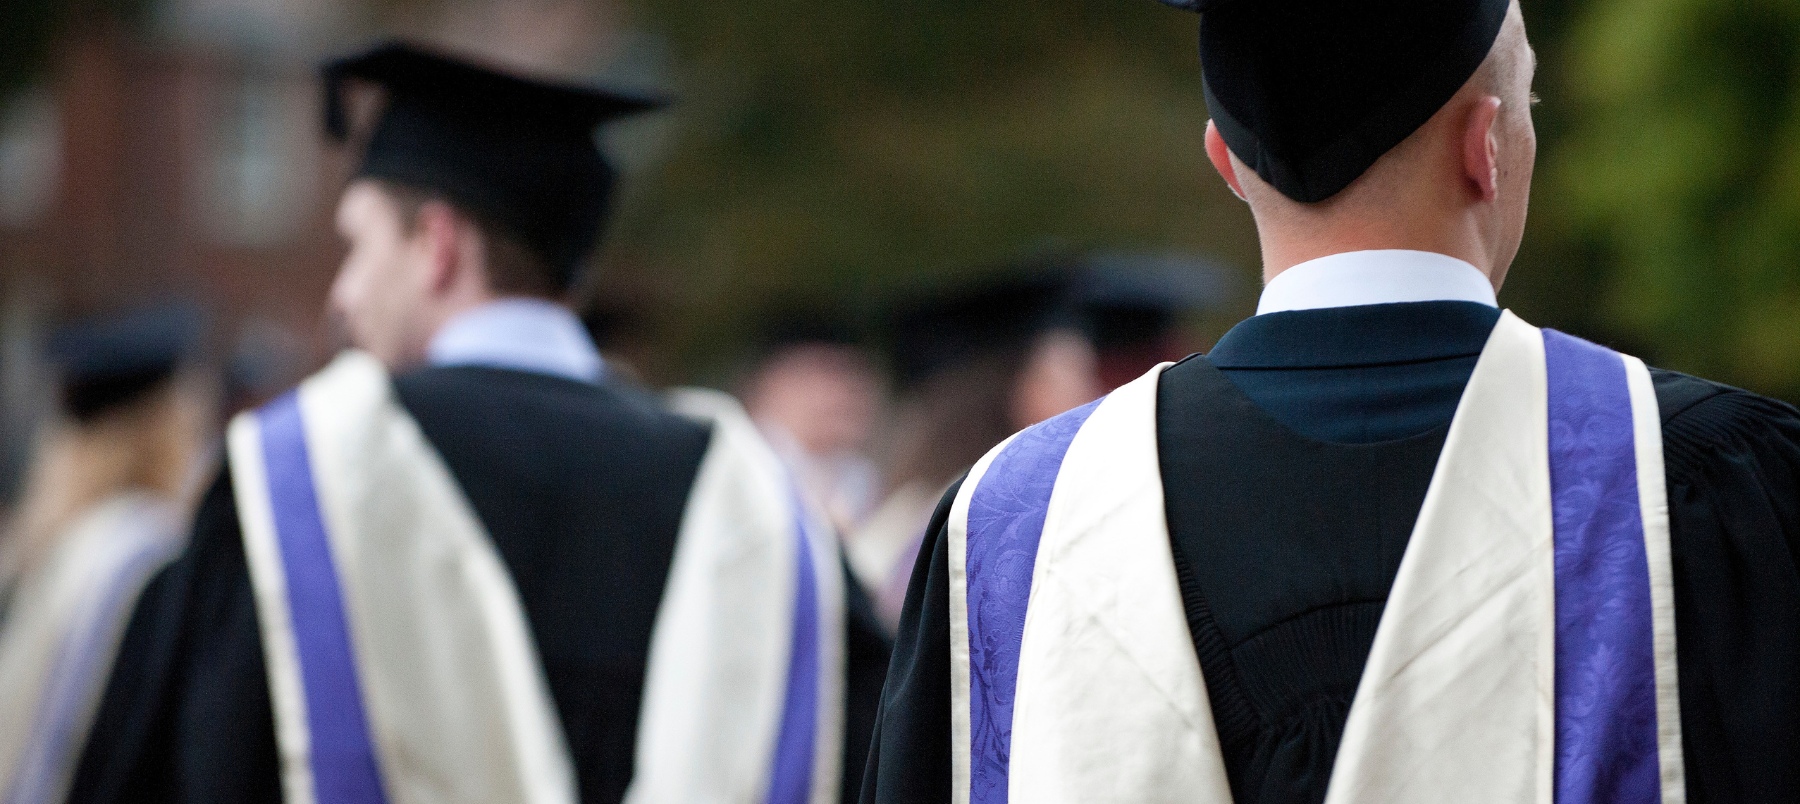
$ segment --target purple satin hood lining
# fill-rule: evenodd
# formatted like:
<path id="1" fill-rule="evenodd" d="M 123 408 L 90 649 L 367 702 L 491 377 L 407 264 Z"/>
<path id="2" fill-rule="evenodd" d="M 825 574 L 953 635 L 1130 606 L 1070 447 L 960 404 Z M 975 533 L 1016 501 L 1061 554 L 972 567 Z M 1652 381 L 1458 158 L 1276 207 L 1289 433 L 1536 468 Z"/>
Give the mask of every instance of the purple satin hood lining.
<path id="1" fill-rule="evenodd" d="M 811 796 L 815 763 L 821 663 L 819 637 L 818 584 L 811 549 L 805 508 L 796 488 L 794 498 L 797 571 L 791 647 L 783 710 L 767 799 L 768 804 L 805 804 Z"/>
<path id="2" fill-rule="evenodd" d="M 1653 626 L 1649 573 L 1639 495 L 1633 416 L 1625 363 L 1618 353 L 1552 330 L 1543 331 L 1547 362 L 1550 467 L 1554 523 L 1556 637 L 1555 674 L 1556 743 L 1554 787 L 1556 804 L 1652 804 L 1661 800 Z"/>
<path id="3" fill-rule="evenodd" d="M 1037 549 L 1056 478 L 1071 441 L 1101 401 L 1096 401 L 1023 431 L 994 459 L 969 501 L 966 560 L 968 637 L 970 650 L 971 804 L 1003 804 L 1008 801 L 1008 777 L 1013 710 L 1023 626 Z"/>
<path id="4" fill-rule="evenodd" d="M 372 745 L 336 569 L 317 498 L 298 396 L 292 392 L 270 403 L 258 413 L 271 507 L 284 572 L 310 736 L 310 763 L 317 804 L 386 804 L 378 763 Z"/>
<path id="5" fill-rule="evenodd" d="M 10 790 L 4 798 L 5 804 L 49 804 L 62 794 L 59 783 L 79 758 L 80 739 L 89 725 L 81 717 L 97 683 L 103 683 L 115 641 L 132 612 L 130 595 L 139 594 L 152 573 L 168 562 L 180 545 L 174 538 L 138 543 L 116 569 L 116 573 L 97 589 L 98 597 L 87 611 L 88 617 L 67 634 L 59 646 L 52 677 L 32 728 L 32 737 Z M 126 527 L 148 527 L 149 522 L 129 522 Z"/>

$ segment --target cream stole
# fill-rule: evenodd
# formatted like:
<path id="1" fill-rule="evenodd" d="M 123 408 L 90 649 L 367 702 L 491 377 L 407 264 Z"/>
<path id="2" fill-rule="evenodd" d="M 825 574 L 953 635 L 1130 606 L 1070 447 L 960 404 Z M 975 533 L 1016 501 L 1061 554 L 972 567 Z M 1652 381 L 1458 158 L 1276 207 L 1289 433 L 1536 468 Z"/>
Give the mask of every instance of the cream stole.
<path id="1" fill-rule="evenodd" d="M 488 536 L 436 451 L 394 397 L 388 374 L 371 356 L 352 352 L 341 357 L 290 394 L 233 422 L 227 439 L 234 489 L 258 609 L 287 804 L 486 802 L 570 804 L 576 800 L 572 769 L 516 590 Z"/>
<path id="2" fill-rule="evenodd" d="M 15 587 L 11 609 L 0 626 L 0 801 L 4 804 L 49 804 L 64 800 L 126 626 L 144 585 L 179 551 L 186 533 L 173 504 L 132 491 L 105 500 L 80 517 L 57 542 L 44 564 Z"/>
<path id="3" fill-rule="evenodd" d="M 516 590 L 480 521 L 438 455 L 394 397 L 387 373 L 368 355 L 349 352 L 288 396 L 233 422 L 229 442 L 233 478 L 262 628 L 287 802 L 508 802 L 560 804 L 577 800 L 570 759 Z M 841 748 L 842 596 L 833 537 L 794 504 L 778 464 L 739 411 L 718 400 L 688 397 L 685 406 L 714 422 L 714 436 L 690 496 L 651 647 L 631 801 L 763 801 L 808 804 L 835 796 Z"/>
<path id="4" fill-rule="evenodd" d="M 844 577 L 836 538 L 820 514 L 804 505 L 798 487 L 734 399 L 714 392 L 686 391 L 673 395 L 674 410 L 713 423 L 712 443 L 695 479 L 651 644 L 650 665 L 640 720 L 636 769 L 627 804 L 729 803 L 828 804 L 838 799 L 842 753 L 844 677 Z"/>
<path id="5" fill-rule="evenodd" d="M 1666 507 L 1658 412 L 1644 364 L 1558 333 L 1537 330 L 1507 312 L 1490 338 L 1456 414 L 1352 706 L 1330 785 L 1327 804 L 1436 802 L 1677 804 L 1684 799 Z M 949 528 L 954 802 L 1229 802 L 1231 798 L 1205 689 L 1172 566 L 1154 429 L 1158 369 L 1102 400 L 1015 436 L 977 464 L 955 501 Z"/>

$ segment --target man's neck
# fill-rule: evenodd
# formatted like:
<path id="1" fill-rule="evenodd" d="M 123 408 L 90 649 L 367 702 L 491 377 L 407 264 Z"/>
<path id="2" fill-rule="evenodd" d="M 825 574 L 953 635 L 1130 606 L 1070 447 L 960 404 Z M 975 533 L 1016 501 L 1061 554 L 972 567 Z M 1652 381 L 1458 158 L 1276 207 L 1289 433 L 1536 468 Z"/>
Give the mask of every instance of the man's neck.
<path id="1" fill-rule="evenodd" d="M 1410 205 L 1382 215 L 1353 214 L 1347 209 L 1323 210 L 1280 208 L 1256 214 L 1266 283 L 1292 267 L 1337 254 L 1371 251 L 1414 251 L 1446 255 L 1470 264 L 1486 276 L 1497 291 L 1500 284 L 1494 266 L 1495 259 L 1477 223 L 1466 216 Z"/>

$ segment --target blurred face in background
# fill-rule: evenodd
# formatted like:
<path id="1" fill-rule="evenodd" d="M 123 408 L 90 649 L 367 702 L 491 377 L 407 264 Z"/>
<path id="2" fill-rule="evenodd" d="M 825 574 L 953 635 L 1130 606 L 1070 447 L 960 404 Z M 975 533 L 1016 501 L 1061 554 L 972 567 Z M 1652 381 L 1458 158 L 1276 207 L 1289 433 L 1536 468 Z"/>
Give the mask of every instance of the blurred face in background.
<path id="1" fill-rule="evenodd" d="M 1073 330 L 1052 330 L 1037 336 L 1015 382 L 1011 403 L 1014 429 L 1022 429 L 1094 400 L 1105 392 L 1100 379 L 1100 365 L 1096 349 L 1086 336 Z"/>
<path id="2" fill-rule="evenodd" d="M 786 432 L 809 454 L 823 456 L 860 451 L 869 441 L 881 399 L 881 380 L 868 359 L 855 347 L 824 343 L 792 346 L 767 359 L 747 388 L 746 403 L 751 415 L 766 426 L 775 426 Z"/>
<path id="3" fill-rule="evenodd" d="M 336 227 L 349 249 L 329 294 L 330 311 L 344 326 L 353 345 L 374 355 L 394 370 L 421 362 L 438 322 L 432 302 L 435 276 L 432 247 L 425 231 L 410 225 L 392 196 L 372 180 L 358 180 L 348 185 L 336 213 Z"/>

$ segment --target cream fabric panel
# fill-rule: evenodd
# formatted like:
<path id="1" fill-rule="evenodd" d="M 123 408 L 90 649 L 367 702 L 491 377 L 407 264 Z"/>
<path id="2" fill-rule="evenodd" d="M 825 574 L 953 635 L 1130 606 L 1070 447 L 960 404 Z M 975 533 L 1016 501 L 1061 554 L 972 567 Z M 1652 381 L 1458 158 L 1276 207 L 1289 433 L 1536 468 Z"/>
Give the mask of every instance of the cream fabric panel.
<path id="1" fill-rule="evenodd" d="M 367 354 L 351 352 L 302 385 L 299 392 L 318 500 L 339 577 L 362 692 L 386 794 L 394 804 L 437 802 L 520 802 L 558 804 L 575 801 L 573 771 L 516 589 L 480 522 L 439 456 L 396 400 L 386 371 Z M 254 417 L 242 417 L 233 426 L 229 448 L 268 656 L 288 800 L 311 800 L 304 713 L 281 567 L 262 469 L 262 448 Z"/>
<path id="2" fill-rule="evenodd" d="M 819 598 L 820 671 L 811 800 L 820 804 L 836 800 L 842 759 L 843 593 L 836 539 L 813 513 L 795 511 L 798 500 L 784 468 L 735 401 L 715 392 L 685 391 L 672 396 L 675 410 L 713 424 L 713 435 L 685 511 L 669 580 L 654 629 L 638 738 L 636 774 L 626 799 L 631 804 L 748 804 L 762 801 L 767 791 L 786 693 L 796 585 L 796 515 L 814 516 L 808 534 Z"/>
<path id="3" fill-rule="evenodd" d="M 1676 641 L 1669 512 L 1663 454 L 1660 412 L 1649 370 L 1639 358 L 1625 356 L 1627 379 L 1632 403 L 1634 438 L 1638 470 L 1638 490 L 1650 581 L 1656 684 L 1659 755 L 1663 804 L 1684 804 L 1686 791 L 1677 672 Z"/>
<path id="4" fill-rule="evenodd" d="M 1193 645 L 1174 567 L 1165 515 L 1155 428 L 1156 391 L 1163 365 L 1112 393 L 1093 413 L 1071 443 L 1058 476 L 1036 558 L 1032 597 L 1024 625 L 1012 735 L 1010 800 L 1024 802 L 1229 802 L 1231 797 L 1204 682 Z"/>
<path id="5" fill-rule="evenodd" d="M 63 800 L 108 679 L 117 648 L 143 586 L 179 549 L 186 535 L 174 506 L 138 492 L 125 492 L 102 501 L 80 516 L 57 540 L 53 550 L 34 572 L 18 581 L 8 615 L 0 625 L 0 800 L 25 804 Z"/>
<path id="6" fill-rule="evenodd" d="M 1551 761 L 1553 746 L 1554 570 L 1544 351 L 1540 331 L 1506 312 L 1494 330 L 1465 391 L 1382 618 L 1368 663 L 1352 706 L 1327 797 L 1327 804 L 1473 802 L 1551 803 Z"/>

